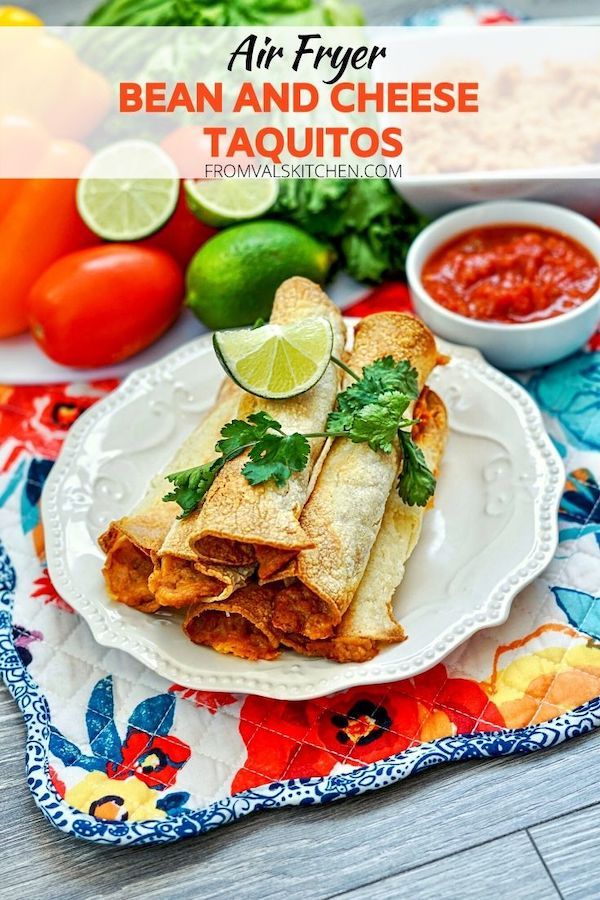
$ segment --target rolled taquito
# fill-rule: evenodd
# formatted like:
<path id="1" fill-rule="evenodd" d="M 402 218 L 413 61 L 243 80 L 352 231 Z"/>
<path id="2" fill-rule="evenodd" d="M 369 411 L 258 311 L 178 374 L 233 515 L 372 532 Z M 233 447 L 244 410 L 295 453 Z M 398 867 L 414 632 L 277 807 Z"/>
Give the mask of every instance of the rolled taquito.
<path id="1" fill-rule="evenodd" d="M 284 580 L 284 586 L 277 596 L 273 613 L 273 628 L 285 633 L 299 634 L 314 640 L 329 638 L 353 599 L 365 571 L 383 516 L 387 500 L 399 469 L 401 450 L 397 441 L 390 453 L 376 452 L 365 443 L 354 443 L 344 437 L 333 441 L 311 495 L 301 515 L 300 525 L 314 546 L 302 551 L 292 562 L 269 577 Z M 420 391 L 437 361 L 437 351 L 433 336 L 427 327 L 414 317 L 394 312 L 387 312 L 366 317 L 357 325 L 349 367 L 359 374 L 366 365 L 389 355 L 396 360 L 408 360 L 416 371 Z"/>
<path id="2" fill-rule="evenodd" d="M 226 463 L 207 494 L 202 508 L 172 527 L 159 554 L 163 562 L 170 557 L 198 559 L 215 571 L 222 566 L 250 566 L 260 561 L 260 554 L 276 547 L 288 559 L 313 543 L 298 522 L 307 498 L 312 470 L 324 446 L 324 438 L 311 438 L 309 462 L 303 471 L 292 476 L 283 488 L 271 482 L 252 487 L 242 473 L 248 454 Z M 305 394 L 286 400 L 272 401 L 247 394 L 243 395 L 236 417 L 242 419 L 259 411 L 265 411 L 278 421 L 286 433 L 311 433 L 323 431 L 340 387 L 340 370 L 331 362 L 319 382 Z M 270 324 L 284 325 L 312 317 L 325 316 L 331 324 L 334 336 L 333 354 L 340 357 L 345 344 L 345 327 L 341 313 L 319 286 L 306 279 L 297 277 L 285 281 L 276 292 Z"/>
<path id="3" fill-rule="evenodd" d="M 162 497 L 173 489 L 164 476 L 168 473 L 207 463 L 215 456 L 215 443 L 219 440 L 221 428 L 234 417 L 238 409 L 241 392 L 228 378 L 221 389 L 214 407 L 186 440 L 165 469 L 165 473 L 154 478 L 142 500 L 129 515 L 111 523 L 98 540 L 107 556 L 103 570 L 108 591 L 113 599 L 144 612 L 155 612 L 163 605 L 178 606 L 178 596 L 173 604 L 168 596 L 158 597 L 148 584 L 154 569 L 154 562 L 168 532 L 180 511 L 176 503 L 163 501 Z M 198 572 L 192 599 L 207 595 L 218 596 L 223 590 L 223 581 L 207 573 Z"/>
<path id="4" fill-rule="evenodd" d="M 406 505 L 393 487 L 387 502 L 382 522 L 365 571 L 357 591 L 334 636 L 327 641 L 311 641 L 296 635 L 282 635 L 284 643 L 301 653 L 313 656 L 323 656 L 342 662 L 360 662 L 373 658 L 383 645 L 402 642 L 405 638 L 404 630 L 394 615 L 393 602 L 395 592 L 403 579 L 407 562 L 419 540 L 426 508 Z M 413 440 L 420 448 L 431 471 L 438 474 L 448 432 L 446 407 L 440 397 L 426 387 L 422 392 L 415 407 L 414 417 L 420 420 L 412 429 Z"/>
<path id="5" fill-rule="evenodd" d="M 404 632 L 393 612 L 393 597 L 404 576 L 406 564 L 419 539 L 425 508 L 410 506 L 401 501 L 394 484 L 388 498 L 380 528 L 361 581 L 351 603 L 334 635 L 327 640 L 311 640 L 299 634 L 281 632 L 272 625 L 275 603 L 280 587 L 276 582 L 264 585 L 248 584 L 224 602 L 212 603 L 198 602 L 188 610 L 184 627 L 191 640 L 219 651 L 254 660 L 275 658 L 282 646 L 294 649 L 304 655 L 325 657 L 341 662 L 360 662 L 373 658 L 383 645 L 404 641 Z M 447 417 L 445 407 L 439 396 L 425 387 L 415 407 L 414 416 L 421 421 L 413 427 L 412 435 L 432 471 L 438 471 L 447 435 Z"/>
<path id="6" fill-rule="evenodd" d="M 188 609 L 183 627 L 187 635 L 194 643 L 210 647 L 220 652 L 252 660 L 264 659 L 268 660 L 276 658 L 279 654 L 280 638 L 273 630 L 270 624 L 274 600 L 279 588 L 275 585 L 259 585 L 255 582 L 251 582 L 232 594 L 226 601 L 209 602 L 199 601 Z"/>

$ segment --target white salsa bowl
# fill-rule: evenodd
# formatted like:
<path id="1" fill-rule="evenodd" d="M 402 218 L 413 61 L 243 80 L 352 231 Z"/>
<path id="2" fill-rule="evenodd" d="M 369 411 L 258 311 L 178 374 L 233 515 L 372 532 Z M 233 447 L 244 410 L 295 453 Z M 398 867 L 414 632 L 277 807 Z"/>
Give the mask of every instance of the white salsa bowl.
<path id="1" fill-rule="evenodd" d="M 414 241 L 407 256 L 406 272 L 414 309 L 433 331 L 445 339 L 478 348 L 490 362 L 500 368 L 512 370 L 532 368 L 550 364 L 575 352 L 594 334 L 600 319 L 600 290 L 573 310 L 547 319 L 524 323 L 510 323 L 487 321 L 466 317 L 449 310 L 435 301 L 423 287 L 421 275 L 425 263 L 438 248 L 453 238 L 473 228 L 506 224 L 523 224 L 555 231 L 573 239 L 587 249 L 596 260 L 600 262 L 600 228 L 593 222 L 580 214 L 549 204 L 527 201 L 500 201 L 473 205 L 441 217 L 426 227 Z"/>

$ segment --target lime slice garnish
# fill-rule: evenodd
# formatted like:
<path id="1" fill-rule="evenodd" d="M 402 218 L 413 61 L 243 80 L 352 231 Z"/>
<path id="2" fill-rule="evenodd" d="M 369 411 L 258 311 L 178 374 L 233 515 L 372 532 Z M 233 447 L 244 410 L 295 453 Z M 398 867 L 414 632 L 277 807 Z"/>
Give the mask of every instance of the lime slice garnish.
<path id="1" fill-rule="evenodd" d="M 270 210 L 277 200 L 279 189 L 276 181 L 267 179 L 223 179 L 219 180 L 202 181 L 185 180 L 186 199 L 189 207 L 196 217 L 206 224 L 216 227 L 222 227 L 235 223 L 260 217 Z"/>
<path id="2" fill-rule="evenodd" d="M 287 325 L 265 325 L 257 328 L 232 331 L 216 332 L 213 338 L 215 350 L 222 365 L 233 380 L 247 392 L 267 399 L 284 399 L 304 393 L 316 384 L 324 373 L 330 360 L 333 346 L 333 331 L 330 323 L 326 318 L 318 317 Z"/>
<path id="3" fill-rule="evenodd" d="M 176 165 L 168 154 L 155 144 L 146 141 L 126 140 L 109 146 L 98 152 L 90 161 L 84 170 L 77 187 L 77 207 L 82 218 L 88 227 L 103 239 L 115 241 L 127 241 L 140 239 L 154 233 L 170 218 L 177 204 L 180 184 Z M 139 172 L 141 177 L 136 177 L 135 172 Z"/>

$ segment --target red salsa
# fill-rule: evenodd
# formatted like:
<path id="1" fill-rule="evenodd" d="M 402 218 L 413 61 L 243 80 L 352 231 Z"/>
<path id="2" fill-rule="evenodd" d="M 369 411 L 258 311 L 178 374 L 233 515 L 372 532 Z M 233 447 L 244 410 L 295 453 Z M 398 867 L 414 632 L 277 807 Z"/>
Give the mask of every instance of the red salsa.
<path id="1" fill-rule="evenodd" d="M 583 303 L 597 291 L 600 285 L 600 265 L 588 250 L 574 240 L 560 233 L 526 225 L 503 225 L 477 228 L 467 231 L 443 245 L 426 262 L 421 275 L 422 285 L 435 301 L 455 313 L 481 320 L 520 323 L 535 321 L 563 314 Z"/>

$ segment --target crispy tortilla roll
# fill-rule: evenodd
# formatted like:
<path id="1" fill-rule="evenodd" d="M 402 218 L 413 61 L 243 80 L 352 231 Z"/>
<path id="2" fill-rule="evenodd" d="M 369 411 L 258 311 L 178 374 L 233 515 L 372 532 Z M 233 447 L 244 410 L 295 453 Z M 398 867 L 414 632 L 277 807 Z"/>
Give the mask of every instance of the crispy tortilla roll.
<path id="1" fill-rule="evenodd" d="M 251 583 L 237 591 L 224 602 L 206 602 L 200 601 L 189 609 L 184 624 L 184 629 L 189 638 L 195 643 L 211 647 L 219 652 L 233 655 L 250 660 L 277 658 L 280 641 L 273 631 L 270 624 L 274 598 L 278 590 L 278 586 Z"/>
<path id="2" fill-rule="evenodd" d="M 393 595 L 403 579 L 406 563 L 419 540 L 425 508 L 406 505 L 399 497 L 394 483 L 388 498 L 380 528 L 358 589 L 334 636 L 327 640 L 311 640 L 303 636 L 279 631 L 272 626 L 273 614 L 280 587 L 277 583 L 260 586 L 252 583 L 238 591 L 226 601 L 217 603 L 199 602 L 189 610 L 184 627 L 191 640 L 222 652 L 253 660 L 277 658 L 279 644 L 291 648 L 304 655 L 330 658 L 339 662 L 361 662 L 373 658 L 384 644 L 403 642 L 405 635 L 393 612 Z M 422 391 L 413 414 L 421 420 L 413 429 L 413 438 L 423 452 L 428 465 L 434 473 L 438 471 L 447 436 L 447 416 L 445 406 L 437 394 L 426 388 Z"/>
<path id="3" fill-rule="evenodd" d="M 365 443 L 356 444 L 345 438 L 335 440 L 325 460 L 313 491 L 299 521 L 314 547 L 305 550 L 289 565 L 272 577 L 286 579 L 285 586 L 276 597 L 273 618 L 273 628 L 284 633 L 299 634 L 314 640 L 329 638 L 353 599 L 364 573 L 400 463 L 400 452 L 398 444 L 389 454 L 374 451 Z M 397 360 L 407 359 L 417 371 L 420 391 L 438 359 L 434 338 L 426 326 L 411 316 L 390 312 L 366 317 L 357 326 L 349 367 L 357 372 L 376 360 L 388 355 Z"/>
<path id="4" fill-rule="evenodd" d="M 341 662 L 363 662 L 373 658 L 385 644 L 399 643 L 405 639 L 404 631 L 394 616 L 393 597 L 404 576 L 406 564 L 418 541 L 426 509 L 418 506 L 407 506 L 400 498 L 394 484 L 388 498 L 380 528 L 358 589 L 334 636 L 328 640 L 312 641 L 300 635 L 286 634 L 273 628 L 272 619 L 279 587 L 276 583 L 265 585 L 249 584 L 222 603 L 197 602 L 188 612 L 184 627 L 191 640 L 219 651 L 248 659 L 276 659 L 280 643 L 307 656 L 321 656 Z M 425 387 L 415 407 L 414 417 L 421 420 L 413 429 L 413 438 L 421 449 L 431 471 L 438 471 L 448 431 L 446 409 L 442 401 L 433 391 Z"/>
<path id="5" fill-rule="evenodd" d="M 284 636 L 285 644 L 306 655 L 327 657 L 342 662 L 360 662 L 373 658 L 383 644 L 402 642 L 405 638 L 404 631 L 394 616 L 393 597 L 404 576 L 406 564 L 420 537 L 425 508 L 406 505 L 400 498 L 394 486 L 389 496 L 380 529 L 372 549 L 368 564 L 357 591 L 334 637 L 327 641 L 312 641 L 288 635 Z M 413 438 L 423 452 L 429 468 L 436 474 L 439 468 L 448 432 L 447 415 L 443 400 L 436 394 L 425 387 L 414 410 L 414 417 L 420 419 L 419 424 L 413 427 Z"/>
<path id="6" fill-rule="evenodd" d="M 278 548 L 286 553 L 287 560 L 313 543 L 298 522 L 307 498 L 311 473 L 324 444 L 322 437 L 310 440 L 311 450 L 308 465 L 303 471 L 294 475 L 283 488 L 279 488 L 271 482 L 252 487 L 241 472 L 248 458 L 246 454 L 226 464 L 215 480 L 201 509 L 173 527 L 161 551 L 161 556 L 172 554 L 180 556 L 191 550 L 194 557 L 214 566 L 250 566 L 258 562 L 257 557 L 263 549 Z M 272 401 L 244 394 L 236 417 L 242 419 L 255 412 L 264 411 L 273 416 L 287 433 L 299 432 L 310 433 L 323 431 L 339 389 L 340 375 L 338 367 L 330 363 L 324 375 L 314 387 L 304 394 L 287 400 Z M 292 278 L 283 283 L 276 293 L 271 320 L 272 324 L 287 324 L 310 317 L 325 316 L 331 323 L 334 334 L 333 354 L 338 356 L 342 353 L 345 342 L 345 328 L 340 311 L 317 285 L 303 278 Z"/>
<path id="7" fill-rule="evenodd" d="M 103 571 L 109 593 L 115 600 L 145 612 L 156 612 L 161 605 L 180 606 L 180 602 L 168 603 L 169 597 L 157 598 L 147 583 L 153 572 L 155 558 L 180 510 L 176 503 L 162 501 L 163 496 L 172 490 L 172 485 L 160 474 L 151 483 L 144 497 L 130 515 L 112 523 L 98 541 L 107 556 Z M 220 436 L 221 428 L 236 415 L 241 395 L 239 389 L 228 379 L 224 384 L 214 407 L 187 439 L 166 468 L 166 474 L 209 462 L 215 455 L 214 447 Z M 194 599 L 207 594 L 219 594 L 223 589 L 223 581 L 208 573 L 200 573 L 194 588 Z"/>

